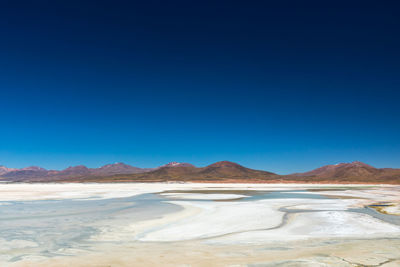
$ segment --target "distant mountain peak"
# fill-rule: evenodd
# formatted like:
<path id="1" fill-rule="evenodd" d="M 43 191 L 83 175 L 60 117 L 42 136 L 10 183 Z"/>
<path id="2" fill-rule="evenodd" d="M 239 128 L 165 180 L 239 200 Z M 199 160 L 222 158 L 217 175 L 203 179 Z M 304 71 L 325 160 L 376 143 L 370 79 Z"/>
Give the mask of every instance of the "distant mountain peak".
<path id="1" fill-rule="evenodd" d="M 354 162 L 346 163 L 345 162 L 332 165 L 327 165 L 320 168 L 334 168 L 346 166 L 349 167 L 358 167 L 375 168 L 372 166 L 367 164 L 360 161 L 352 161 Z"/>
<path id="2" fill-rule="evenodd" d="M 93 169 L 91 170 L 93 174 L 100 175 L 106 175 L 125 174 L 129 174 L 146 172 L 152 170 L 152 169 L 141 168 L 135 167 L 121 162 L 117 162 L 112 164 L 107 164 L 99 168 Z"/>
<path id="3" fill-rule="evenodd" d="M 313 176 L 321 178 L 328 178 L 333 179 L 353 177 L 367 177 L 379 174 L 379 170 L 372 166 L 359 161 L 354 161 L 350 163 L 342 163 L 331 165 L 326 165 L 310 171 L 303 173 L 298 173 L 293 175 L 300 176 Z"/>
<path id="4" fill-rule="evenodd" d="M 108 164 L 107 164 L 99 168 L 98 170 L 117 170 L 134 169 L 139 169 L 141 168 L 134 167 L 130 165 L 120 162 L 116 162 L 118 163 Z"/>
<path id="5" fill-rule="evenodd" d="M 168 163 L 164 165 L 160 166 L 160 168 L 169 167 L 195 167 L 195 166 L 189 163 L 172 162 L 171 162 L 169 163 Z"/>
<path id="6" fill-rule="evenodd" d="M 9 168 L 8 168 L 2 165 L 0 165 L 0 175 L 2 175 L 8 173 L 12 171 L 14 171 L 17 169 Z"/>
<path id="7" fill-rule="evenodd" d="M 65 169 L 66 170 L 87 170 L 88 168 L 86 166 L 82 165 L 79 165 L 75 166 L 71 166 Z"/>
<path id="8" fill-rule="evenodd" d="M 365 167 L 374 167 L 372 166 L 367 164 L 359 161 L 354 161 L 351 163 L 350 164 L 354 166 Z"/>
<path id="9" fill-rule="evenodd" d="M 30 167 L 26 167 L 19 170 L 28 171 L 45 171 L 47 170 L 43 168 L 38 166 L 28 166 Z"/>
<path id="10" fill-rule="evenodd" d="M 133 167 L 129 165 L 121 162 L 114 162 L 116 163 L 108 164 L 107 164 L 99 168 L 104 168 L 115 167 L 119 166 L 124 167 Z"/>
<path id="11" fill-rule="evenodd" d="M 242 167 L 242 166 L 236 163 L 228 161 L 221 161 L 214 163 L 208 166 L 213 167 Z"/>
<path id="12" fill-rule="evenodd" d="M 59 175 L 86 175 L 90 173 L 90 169 L 83 165 L 78 165 L 76 166 L 71 166 L 63 170 L 58 172 Z"/>
<path id="13" fill-rule="evenodd" d="M 176 162 L 172 162 L 168 163 L 164 166 L 170 166 L 171 167 L 178 166 L 182 163 Z"/>

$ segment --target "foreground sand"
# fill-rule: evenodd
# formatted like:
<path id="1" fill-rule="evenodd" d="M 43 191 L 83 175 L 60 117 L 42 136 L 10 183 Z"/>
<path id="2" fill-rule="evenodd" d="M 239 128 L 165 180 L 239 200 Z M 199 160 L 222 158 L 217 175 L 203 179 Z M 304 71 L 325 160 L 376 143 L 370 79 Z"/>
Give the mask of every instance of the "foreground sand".
<path id="1" fill-rule="evenodd" d="M 0 203 L 6 205 L 8 201 L 67 200 L 72 199 L 90 201 L 94 199 L 115 199 L 150 193 L 156 193 L 166 202 L 182 209 L 139 221 L 120 216 L 119 212 L 98 222 L 87 223 L 97 230 L 86 239 L 90 247 L 83 249 L 68 245 L 55 249 L 57 254 L 50 257 L 40 253 L 40 242 L 32 240 L 25 240 L 20 236 L 14 240 L 0 239 L 0 253 L 2 266 L 355 266 L 359 265 L 378 266 L 400 266 L 400 226 L 390 219 L 396 218 L 396 208 L 400 200 L 400 186 L 344 185 L 232 184 L 173 184 L 155 183 L 153 184 L 0 184 Z M 365 210 L 365 206 L 378 203 L 391 203 L 391 207 L 384 207 L 385 213 L 382 218 L 373 214 L 371 209 Z M 251 198 L 252 194 L 261 191 L 276 192 L 289 191 L 286 195 L 275 197 Z"/>

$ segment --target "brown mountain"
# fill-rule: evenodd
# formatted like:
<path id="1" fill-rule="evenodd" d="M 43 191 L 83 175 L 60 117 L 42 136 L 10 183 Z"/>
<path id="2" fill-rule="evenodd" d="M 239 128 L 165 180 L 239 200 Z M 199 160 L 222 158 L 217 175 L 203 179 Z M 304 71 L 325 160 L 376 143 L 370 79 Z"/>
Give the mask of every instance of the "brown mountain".
<path id="1" fill-rule="evenodd" d="M 106 175 L 123 174 L 127 174 L 140 173 L 147 172 L 152 170 L 154 169 L 148 168 L 143 168 L 133 167 L 133 166 L 122 163 L 116 163 L 112 164 L 108 164 L 96 169 L 91 169 L 91 174 L 94 175 Z"/>
<path id="2" fill-rule="evenodd" d="M 267 179 L 276 178 L 279 176 L 271 172 L 256 170 L 247 168 L 235 163 L 227 161 L 221 161 L 210 165 L 203 168 L 199 168 L 199 170 L 196 175 L 200 178 L 208 178 L 212 180 L 215 177 L 230 179 L 256 179 L 254 180 L 262 179 L 260 180 Z"/>
<path id="3" fill-rule="evenodd" d="M 265 171 L 250 169 L 229 161 L 221 161 L 208 166 L 199 168 L 189 163 L 184 163 L 172 162 L 157 168 L 151 169 L 144 169 L 135 167 L 121 163 L 110 164 L 97 168 L 92 169 L 82 165 L 71 167 L 61 171 L 51 170 L 47 170 L 36 166 L 19 169 L 11 169 L 1 166 L 0 180 L 11 182 L 166 182 L 170 181 L 201 182 L 250 182 L 271 183 L 278 182 L 291 183 L 295 182 L 304 183 L 381 183 L 400 184 L 400 169 L 381 168 L 377 168 L 361 162 L 344 163 L 333 165 L 327 165 L 308 172 L 288 175 L 279 175 Z"/>
<path id="4" fill-rule="evenodd" d="M 87 177 L 96 176 L 109 176 L 117 174 L 127 174 L 140 173 L 150 171 L 154 169 L 137 168 L 123 163 L 117 163 L 105 165 L 99 168 L 88 168 L 84 165 L 72 166 L 60 171 L 54 170 L 47 170 L 43 168 L 35 166 L 28 167 L 19 169 L 11 169 L 1 166 L 0 171 L 0 179 L 3 180 L 15 182 L 34 182 L 38 181 L 47 182 L 64 180 L 73 179 L 78 179 L 83 180 Z"/>
<path id="5" fill-rule="evenodd" d="M 160 169 L 158 168 L 169 167 L 195 167 L 195 166 L 189 163 L 172 162 L 171 162 L 170 163 L 163 165 L 157 168 Z"/>
<path id="6" fill-rule="evenodd" d="M 17 169 L 9 168 L 8 168 L 4 166 L 0 166 L 0 176 L 15 170 Z"/>
<path id="7" fill-rule="evenodd" d="M 221 161 L 202 168 L 198 168 L 190 164 L 183 164 L 179 166 L 175 165 L 174 168 L 167 164 L 155 170 L 145 173 L 126 175 L 117 175 L 106 177 L 92 177 L 91 181 L 106 181 L 110 182 L 115 181 L 159 182 L 172 181 L 215 182 L 217 181 L 222 182 L 231 182 L 270 181 L 279 177 L 279 176 L 273 173 L 246 168 L 238 164 L 226 161 Z"/>
<path id="8" fill-rule="evenodd" d="M 61 176 L 76 177 L 87 176 L 91 174 L 91 170 L 85 166 L 83 165 L 77 165 L 79 166 L 75 166 L 69 167 L 64 170 L 58 172 L 53 175 L 59 176 Z"/>
<path id="9" fill-rule="evenodd" d="M 307 182 L 355 182 L 363 182 L 367 183 L 371 182 L 380 183 L 400 183 L 400 169 L 376 168 L 370 165 L 356 161 L 351 163 L 342 163 L 334 165 L 327 165 L 308 172 L 289 175 L 285 176 L 286 180 L 302 181 Z"/>
<path id="10" fill-rule="evenodd" d="M 18 181 L 22 181 L 36 178 L 40 178 L 44 177 L 48 175 L 48 171 L 45 169 L 40 167 L 34 166 L 30 166 L 32 167 L 28 167 L 20 169 L 14 169 L 5 173 L 1 175 L 2 178 L 6 180 Z"/>

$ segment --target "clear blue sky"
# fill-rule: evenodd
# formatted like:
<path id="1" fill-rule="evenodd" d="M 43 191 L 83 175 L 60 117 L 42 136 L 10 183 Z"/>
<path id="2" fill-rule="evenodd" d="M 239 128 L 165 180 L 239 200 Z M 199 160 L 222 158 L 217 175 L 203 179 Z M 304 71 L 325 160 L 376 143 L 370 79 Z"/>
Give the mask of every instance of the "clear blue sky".
<path id="1" fill-rule="evenodd" d="M 230 160 L 249 167 L 281 173 L 288 173 L 307 170 L 326 164 L 359 160 L 380 167 L 400 167 L 400 8 L 397 1 L 263 1 L 257 2 L 227 1 L 1 1 L 0 13 L 0 164 L 12 167 L 36 165 L 58 170 L 78 163 L 93 167 L 118 161 L 141 167 L 153 167 L 172 161 L 182 161 L 202 166 L 221 160 Z"/>

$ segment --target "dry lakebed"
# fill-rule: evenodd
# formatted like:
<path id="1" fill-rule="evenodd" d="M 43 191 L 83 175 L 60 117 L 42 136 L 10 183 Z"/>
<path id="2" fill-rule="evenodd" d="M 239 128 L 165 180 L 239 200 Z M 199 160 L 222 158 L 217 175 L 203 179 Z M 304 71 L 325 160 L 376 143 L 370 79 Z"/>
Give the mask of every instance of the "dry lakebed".
<path id="1" fill-rule="evenodd" d="M 388 185 L 251 184 L 140 183 L 89 184 L 0 184 L 0 266 L 252 266 L 400 266 L 400 186 Z"/>

